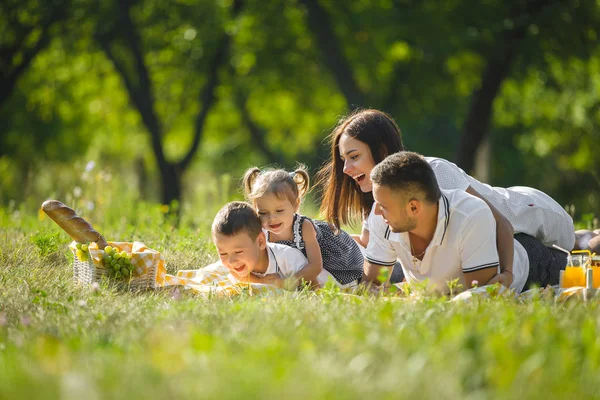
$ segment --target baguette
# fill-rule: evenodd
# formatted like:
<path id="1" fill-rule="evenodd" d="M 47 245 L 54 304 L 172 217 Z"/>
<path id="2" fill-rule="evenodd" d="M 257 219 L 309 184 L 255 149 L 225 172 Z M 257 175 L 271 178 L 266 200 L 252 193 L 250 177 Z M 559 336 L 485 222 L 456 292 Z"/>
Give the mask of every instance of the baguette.
<path id="1" fill-rule="evenodd" d="M 42 205 L 42 210 L 68 234 L 74 241 L 81 243 L 96 242 L 99 248 L 100 249 L 104 249 L 108 244 L 102 235 L 98 232 L 85 220 L 77 215 L 74 210 L 70 208 L 61 202 L 56 200 L 47 200 Z"/>

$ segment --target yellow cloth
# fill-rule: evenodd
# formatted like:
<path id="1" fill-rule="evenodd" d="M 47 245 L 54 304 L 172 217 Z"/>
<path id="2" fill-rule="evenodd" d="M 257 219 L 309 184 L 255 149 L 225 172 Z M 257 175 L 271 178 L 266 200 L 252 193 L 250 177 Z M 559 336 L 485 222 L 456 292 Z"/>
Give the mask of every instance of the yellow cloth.
<path id="1" fill-rule="evenodd" d="M 182 270 L 178 271 L 176 276 L 172 275 L 165 275 L 165 286 L 182 285 L 190 289 L 203 294 L 229 297 L 241 294 L 245 292 L 251 295 L 264 295 L 282 293 L 283 290 L 272 285 L 252 283 L 242 283 L 235 280 L 226 267 L 219 263 L 215 263 L 201 269 L 195 270 Z"/>

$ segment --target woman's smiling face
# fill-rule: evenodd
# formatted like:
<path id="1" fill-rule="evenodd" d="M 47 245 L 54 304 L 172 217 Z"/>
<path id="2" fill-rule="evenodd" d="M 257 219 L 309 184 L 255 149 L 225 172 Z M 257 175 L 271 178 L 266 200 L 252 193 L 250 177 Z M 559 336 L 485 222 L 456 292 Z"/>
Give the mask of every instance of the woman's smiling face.
<path id="1" fill-rule="evenodd" d="M 350 176 L 358 185 L 362 192 L 372 192 L 372 183 L 370 177 L 371 170 L 375 167 L 375 163 L 369 147 L 366 143 L 346 135 L 342 133 L 338 145 L 339 154 L 341 159 L 344 164 L 343 171 L 346 175 Z"/>

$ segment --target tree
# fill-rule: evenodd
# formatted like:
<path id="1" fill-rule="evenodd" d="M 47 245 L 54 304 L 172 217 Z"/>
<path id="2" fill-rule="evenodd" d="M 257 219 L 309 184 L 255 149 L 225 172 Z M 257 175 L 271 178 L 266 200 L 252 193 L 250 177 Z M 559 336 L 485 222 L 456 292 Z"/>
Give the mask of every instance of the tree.
<path id="1" fill-rule="evenodd" d="M 157 112 L 152 82 L 144 51 L 142 38 L 132 16 L 132 9 L 136 3 L 130 1 L 118 1 L 115 11 L 117 18 L 113 20 L 111 25 L 99 26 L 96 36 L 99 44 L 122 78 L 132 103 L 136 107 L 151 138 L 151 145 L 160 171 L 162 187 L 162 203 L 167 204 L 181 199 L 181 183 L 182 175 L 189 166 L 201 142 L 205 121 L 209 112 L 215 101 L 215 90 L 219 82 L 219 72 L 228 61 L 231 36 L 223 31 L 215 44 L 213 53 L 206 67 L 204 87 L 200 91 L 198 98 L 201 108 L 196 114 L 192 144 L 180 160 L 173 162 L 166 158 L 163 145 L 164 129 Z M 234 0 L 232 8 L 233 19 L 241 12 L 242 0 Z"/>
<path id="2" fill-rule="evenodd" d="M 70 2 L 66 0 L 56 0 L 44 2 L 29 2 L 25 8 L 22 1 L 16 1 L 8 0 L 3 2 L 0 12 L 0 17 L 3 21 L 0 39 L 0 107 L 5 103 L 12 93 L 18 80 L 27 69 L 36 56 L 47 47 L 51 40 L 53 31 L 56 27 L 66 16 L 66 10 L 70 7 Z"/>

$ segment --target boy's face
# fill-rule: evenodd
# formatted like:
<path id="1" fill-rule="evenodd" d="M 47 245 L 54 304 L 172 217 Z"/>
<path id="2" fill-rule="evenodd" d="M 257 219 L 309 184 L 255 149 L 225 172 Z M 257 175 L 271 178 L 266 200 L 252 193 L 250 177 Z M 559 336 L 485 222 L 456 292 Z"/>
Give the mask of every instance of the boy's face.
<path id="1" fill-rule="evenodd" d="M 266 238 L 264 233 L 262 232 L 253 240 L 248 233 L 243 231 L 236 234 L 229 236 L 221 234 L 214 234 L 213 239 L 221 261 L 233 274 L 242 277 L 246 277 L 256 268 L 259 263 L 261 254 L 266 248 Z"/>

